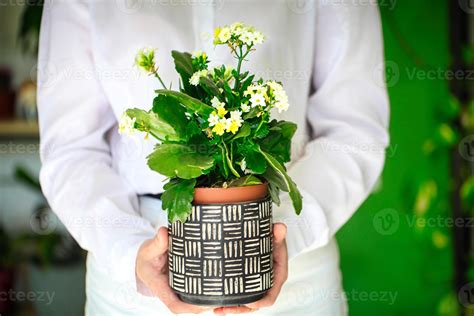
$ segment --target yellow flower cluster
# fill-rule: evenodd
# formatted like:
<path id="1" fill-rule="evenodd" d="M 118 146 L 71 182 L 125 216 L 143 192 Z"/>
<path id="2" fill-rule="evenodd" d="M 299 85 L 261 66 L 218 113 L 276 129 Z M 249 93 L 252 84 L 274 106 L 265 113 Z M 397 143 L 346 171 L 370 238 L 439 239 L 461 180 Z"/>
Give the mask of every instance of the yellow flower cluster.
<path id="1" fill-rule="evenodd" d="M 241 111 L 235 110 L 230 112 L 230 118 L 225 116 L 229 113 L 225 108 L 225 103 L 220 101 L 216 96 L 211 101 L 212 105 L 216 110 L 211 113 L 208 119 L 209 127 L 212 127 L 212 132 L 220 136 L 222 136 L 225 132 L 235 134 L 239 129 L 242 125 L 243 121 Z"/>

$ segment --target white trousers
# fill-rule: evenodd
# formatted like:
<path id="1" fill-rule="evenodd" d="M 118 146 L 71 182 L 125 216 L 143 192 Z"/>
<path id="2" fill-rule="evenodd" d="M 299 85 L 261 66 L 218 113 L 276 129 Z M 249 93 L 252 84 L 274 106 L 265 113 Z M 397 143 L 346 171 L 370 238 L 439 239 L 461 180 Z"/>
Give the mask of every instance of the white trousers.
<path id="1" fill-rule="evenodd" d="M 289 276 L 274 306 L 260 310 L 251 314 L 256 316 L 273 315 L 303 316 L 305 315 L 332 316 L 347 315 L 347 306 L 342 287 L 342 280 L 339 268 L 339 254 L 336 241 L 332 240 L 327 246 L 295 257 L 289 263 Z M 138 315 L 142 316 L 153 315 L 165 316 L 173 315 L 157 298 L 144 296 L 133 290 L 132 284 L 124 284 L 111 279 L 93 256 L 89 254 L 87 260 L 86 287 L 86 316 Z M 150 220 L 156 227 L 167 226 L 166 213 L 161 210 L 161 201 L 145 197 L 140 199 L 140 209 L 141 215 Z M 199 315 L 213 315 L 212 311 Z"/>

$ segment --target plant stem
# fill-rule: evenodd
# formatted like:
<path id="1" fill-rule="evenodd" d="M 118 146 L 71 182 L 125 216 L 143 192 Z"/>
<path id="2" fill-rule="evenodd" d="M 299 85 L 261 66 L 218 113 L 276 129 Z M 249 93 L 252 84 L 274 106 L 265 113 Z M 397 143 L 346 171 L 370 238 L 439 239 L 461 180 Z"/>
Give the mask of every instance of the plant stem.
<path id="1" fill-rule="evenodd" d="M 229 156 L 229 152 L 227 148 L 225 143 L 222 140 L 221 143 L 222 144 L 224 149 L 225 149 L 225 157 L 222 158 L 225 158 L 227 160 L 228 166 L 231 172 L 238 178 L 240 178 L 240 174 L 237 172 L 233 166 L 232 162 Z"/>
<path id="2" fill-rule="evenodd" d="M 239 52 L 235 54 L 238 60 L 237 68 L 236 70 L 238 75 L 235 82 L 234 89 L 236 91 L 240 84 L 240 77 L 241 67 L 243 62 L 247 56 L 250 52 L 251 51 L 251 47 L 249 47 L 247 51 L 244 54 L 242 47 L 243 46 L 239 46 Z"/>
<path id="3" fill-rule="evenodd" d="M 162 80 L 158 73 L 159 72 L 154 72 L 154 76 L 158 79 L 161 84 L 163 88 L 163 89 L 168 90 L 168 89 Z"/>
<path id="4" fill-rule="evenodd" d="M 262 118 L 259 125 L 258 126 L 255 132 L 256 133 L 257 133 L 263 124 L 266 117 L 266 113 L 264 113 L 263 115 L 262 113 Z"/>

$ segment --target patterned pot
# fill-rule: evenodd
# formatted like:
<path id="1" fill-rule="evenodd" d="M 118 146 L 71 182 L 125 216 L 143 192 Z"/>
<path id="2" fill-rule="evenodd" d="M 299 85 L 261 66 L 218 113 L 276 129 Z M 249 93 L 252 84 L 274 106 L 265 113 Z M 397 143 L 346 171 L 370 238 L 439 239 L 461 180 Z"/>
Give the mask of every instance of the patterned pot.
<path id="1" fill-rule="evenodd" d="M 258 200 L 217 204 L 195 204 L 191 215 L 185 223 L 178 221 L 169 225 L 169 281 L 171 287 L 183 301 L 196 305 L 227 306 L 246 304 L 260 299 L 273 286 L 273 263 L 272 202 L 270 197 L 266 196 Z"/>

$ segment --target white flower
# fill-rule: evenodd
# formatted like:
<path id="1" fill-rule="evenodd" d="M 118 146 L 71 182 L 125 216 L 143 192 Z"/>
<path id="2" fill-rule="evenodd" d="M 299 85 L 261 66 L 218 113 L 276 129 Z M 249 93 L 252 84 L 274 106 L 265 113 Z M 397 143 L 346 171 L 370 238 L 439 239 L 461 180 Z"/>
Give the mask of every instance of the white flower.
<path id="1" fill-rule="evenodd" d="M 244 26 L 242 22 L 236 22 L 230 25 L 230 29 L 232 33 L 232 34 L 236 35 L 240 35 L 243 30 L 244 30 L 243 26 Z"/>
<path id="2" fill-rule="evenodd" d="M 225 103 L 220 101 L 215 95 L 211 100 L 211 104 L 214 108 L 219 109 L 217 108 L 225 107 Z"/>
<path id="3" fill-rule="evenodd" d="M 289 107 L 289 103 L 287 102 L 277 102 L 274 104 L 275 108 L 277 108 L 279 113 L 284 112 L 282 111 L 287 111 Z"/>
<path id="4" fill-rule="evenodd" d="M 250 106 L 247 104 L 241 104 L 241 106 L 242 112 L 246 113 L 250 111 Z"/>
<path id="5" fill-rule="evenodd" d="M 253 33 L 253 37 L 252 38 L 253 44 L 259 44 L 263 43 L 264 39 L 264 37 L 263 33 L 257 31 Z"/>
<path id="6" fill-rule="evenodd" d="M 251 46 L 253 43 L 253 33 L 252 33 L 248 31 L 244 31 L 239 37 L 240 40 L 245 44 L 249 46 Z"/>
<path id="7" fill-rule="evenodd" d="M 266 89 L 264 86 L 257 84 L 251 84 L 253 85 L 249 85 L 244 93 L 244 96 L 252 95 L 255 93 L 264 95 L 266 91 Z"/>
<path id="8" fill-rule="evenodd" d="M 119 128 L 118 130 L 119 134 L 124 135 L 130 136 L 134 134 L 135 130 L 134 126 L 136 121 L 136 118 L 132 118 L 125 113 L 121 116 L 119 123 Z"/>
<path id="9" fill-rule="evenodd" d="M 240 163 L 240 167 L 243 172 L 247 171 L 246 170 L 247 165 L 246 162 L 245 158 L 243 158 Z"/>
<path id="10" fill-rule="evenodd" d="M 192 85 L 197 86 L 199 83 L 201 77 L 207 76 L 207 70 L 201 70 L 194 73 L 189 80 L 189 83 Z"/>
<path id="11" fill-rule="evenodd" d="M 268 86 L 273 90 L 276 91 L 283 91 L 283 88 L 281 84 L 275 81 L 267 81 L 266 84 Z"/>
<path id="12" fill-rule="evenodd" d="M 235 110 L 230 112 L 230 118 L 235 121 L 238 126 L 240 127 L 243 122 L 242 117 L 242 112 L 237 110 Z"/>
<path id="13" fill-rule="evenodd" d="M 251 105 L 253 107 L 261 106 L 265 106 L 265 97 L 262 95 L 264 94 L 256 93 L 252 95 L 250 99 Z"/>
<path id="14" fill-rule="evenodd" d="M 211 113 L 208 119 L 209 125 L 211 127 L 215 126 L 219 121 L 219 117 L 215 111 L 212 113 Z"/>
<path id="15" fill-rule="evenodd" d="M 225 43 L 230 39 L 232 34 L 230 28 L 226 27 L 225 27 L 221 29 L 219 33 L 218 38 L 221 43 Z"/>

